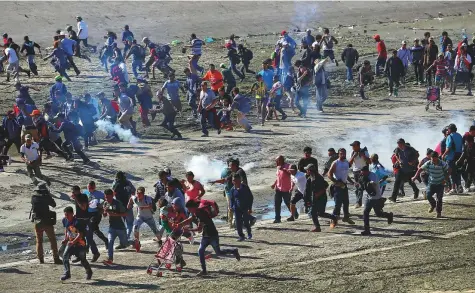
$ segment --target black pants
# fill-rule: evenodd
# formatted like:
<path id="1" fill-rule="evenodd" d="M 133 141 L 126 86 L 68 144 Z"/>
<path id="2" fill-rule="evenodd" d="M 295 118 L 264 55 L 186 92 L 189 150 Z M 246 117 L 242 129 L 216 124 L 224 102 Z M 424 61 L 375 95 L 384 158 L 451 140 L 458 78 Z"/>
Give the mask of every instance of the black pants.
<path id="1" fill-rule="evenodd" d="M 390 93 L 393 93 L 394 91 L 394 84 L 396 87 L 397 90 L 400 86 L 400 76 L 390 76 L 388 77 L 389 89 Z"/>
<path id="2" fill-rule="evenodd" d="M 91 268 L 89 263 L 86 258 L 86 247 L 77 245 L 73 245 L 75 246 L 66 246 L 63 256 L 63 264 L 65 272 L 65 274 L 70 275 L 70 265 L 69 261 L 71 256 L 74 255 L 79 258 L 80 261 L 83 267 L 85 268 L 86 272 L 90 272 Z"/>
<path id="3" fill-rule="evenodd" d="M 471 168 L 466 168 L 468 169 L 464 172 L 465 176 L 464 180 L 466 189 L 470 188 L 471 184 L 474 183 L 475 183 L 475 170 L 470 170 L 474 168 L 473 167 Z"/>
<path id="4" fill-rule="evenodd" d="M 62 157 L 66 159 L 67 159 L 67 157 L 65 153 L 54 143 L 48 138 L 42 138 L 40 141 L 40 148 L 41 148 L 49 154 L 49 152 L 53 152 L 56 153 Z"/>
<path id="5" fill-rule="evenodd" d="M 89 229 L 93 231 L 93 233 L 105 243 L 106 247 L 108 246 L 108 239 L 99 228 L 99 225 L 102 219 L 102 214 L 98 212 L 98 213 L 91 217 L 89 224 Z"/>
<path id="6" fill-rule="evenodd" d="M 348 190 L 346 186 L 344 188 L 335 186 L 332 186 L 331 190 L 333 193 L 335 204 L 333 215 L 338 217 L 339 216 L 341 211 L 341 207 L 343 206 L 343 214 L 344 218 L 348 218 L 349 216 L 349 199 Z"/>
<path id="7" fill-rule="evenodd" d="M 243 60 L 240 72 L 244 75 L 244 73 L 249 73 L 253 74 L 257 73 L 249 69 L 250 62 L 246 62 L 246 64 Z"/>
<path id="8" fill-rule="evenodd" d="M 312 220 L 316 228 L 319 228 L 320 226 L 319 222 L 318 217 L 328 218 L 333 220 L 334 222 L 337 218 L 336 216 L 325 212 L 325 210 L 327 202 L 327 196 L 328 195 L 324 194 L 316 198 L 314 197 L 312 201 L 312 207 L 311 212 Z"/>
<path id="9" fill-rule="evenodd" d="M 67 56 L 68 60 L 70 64 L 73 68 L 77 76 L 78 74 L 79 76 L 80 72 L 79 69 L 77 67 L 74 62 L 73 56 Z"/>
<path id="10" fill-rule="evenodd" d="M 290 200 L 291 196 L 290 192 L 283 192 L 276 189 L 275 192 L 274 200 L 275 206 L 275 220 L 281 221 L 281 204 L 283 200 L 285 204 L 288 208 L 290 211 Z"/>
<path id="11" fill-rule="evenodd" d="M 417 82 L 423 83 L 424 81 L 424 74 L 423 65 L 419 63 L 415 63 L 413 64 L 415 76 L 416 82 L 419 81 Z"/>
<path id="12" fill-rule="evenodd" d="M 82 150 L 81 147 L 81 145 L 77 139 L 77 137 L 74 141 L 70 141 L 66 140 L 67 141 L 63 142 L 62 147 L 63 151 L 67 154 L 69 158 L 73 158 L 73 155 L 69 147 L 71 144 L 76 154 L 78 154 L 80 156 L 83 161 L 84 162 L 88 162 L 89 160 Z"/>
<path id="13" fill-rule="evenodd" d="M 370 214 L 371 210 L 373 210 L 377 217 L 387 218 L 391 215 L 390 214 L 383 211 L 384 204 L 384 200 L 385 199 L 382 198 L 378 199 L 373 199 L 375 200 L 367 199 L 365 201 L 365 206 L 363 215 L 364 221 L 364 228 L 365 230 L 369 230 L 370 226 L 369 222 L 370 220 Z"/>
<path id="14" fill-rule="evenodd" d="M 235 219 L 236 223 L 236 228 L 237 232 L 240 237 L 244 237 L 243 230 L 243 225 L 246 230 L 248 235 L 251 235 L 252 231 L 251 230 L 250 223 L 251 215 L 249 215 L 248 211 L 241 211 L 240 209 L 236 209 L 234 212 Z"/>
<path id="15" fill-rule="evenodd" d="M 435 75 L 435 71 L 432 69 L 430 70 L 429 70 L 425 73 L 426 77 L 426 83 L 428 86 L 432 86 L 433 80 Z"/>
<path id="16" fill-rule="evenodd" d="M 360 188 L 358 186 L 355 190 L 355 194 L 357 202 L 360 205 L 362 205 L 363 190 Z M 354 178 L 355 182 L 359 182 L 359 179 L 361 175 L 361 171 L 353 171 Z"/>
<path id="17" fill-rule="evenodd" d="M 419 190 L 415 184 L 411 179 L 411 173 L 407 172 L 402 171 L 404 170 L 399 170 L 399 171 L 396 175 L 391 198 L 395 201 L 396 199 L 401 186 L 406 180 L 412 188 L 415 194 L 419 192 Z"/>
<path id="18" fill-rule="evenodd" d="M 439 185 L 434 184 L 430 184 L 428 187 L 427 194 L 427 199 L 429 202 L 432 208 L 435 208 L 437 213 L 441 213 L 442 209 L 444 190 L 444 185 L 438 184 Z M 433 197 L 434 193 L 436 195 L 436 199 L 435 201 Z"/>
<path id="19" fill-rule="evenodd" d="M 18 153 L 20 153 L 21 141 L 21 137 L 19 136 L 13 139 L 7 139 L 6 142 L 5 146 L 3 148 L 2 154 L 5 155 L 7 155 L 10 148 L 13 144 L 16 146 Z"/>

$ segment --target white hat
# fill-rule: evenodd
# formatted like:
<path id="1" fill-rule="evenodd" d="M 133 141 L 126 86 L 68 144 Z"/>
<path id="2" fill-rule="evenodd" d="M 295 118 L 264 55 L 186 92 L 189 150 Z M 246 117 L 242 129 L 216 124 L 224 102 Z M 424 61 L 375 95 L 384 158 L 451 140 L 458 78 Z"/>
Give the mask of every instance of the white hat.
<path id="1" fill-rule="evenodd" d="M 64 36 L 68 35 L 67 34 L 66 32 L 62 31 L 61 31 L 59 35 Z"/>
<path id="2" fill-rule="evenodd" d="M 282 41 L 282 46 L 285 46 L 289 44 L 287 43 L 289 42 L 285 41 L 283 43 Z"/>
<path id="3" fill-rule="evenodd" d="M 320 46 L 319 45 L 319 44 L 316 40 L 313 44 L 312 42 L 312 47 Z"/>
<path id="4" fill-rule="evenodd" d="M 400 43 L 403 45 L 407 44 L 405 40 L 404 40 Z"/>

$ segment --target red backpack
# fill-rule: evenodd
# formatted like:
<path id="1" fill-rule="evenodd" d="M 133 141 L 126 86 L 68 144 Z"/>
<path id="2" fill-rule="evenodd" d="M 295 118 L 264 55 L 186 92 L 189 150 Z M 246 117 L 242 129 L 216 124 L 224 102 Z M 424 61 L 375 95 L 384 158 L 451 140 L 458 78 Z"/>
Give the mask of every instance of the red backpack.
<path id="1" fill-rule="evenodd" d="M 219 213 L 219 208 L 216 202 L 212 200 L 206 200 L 202 199 L 201 198 L 200 203 L 198 208 L 206 210 L 211 218 L 215 218 Z"/>

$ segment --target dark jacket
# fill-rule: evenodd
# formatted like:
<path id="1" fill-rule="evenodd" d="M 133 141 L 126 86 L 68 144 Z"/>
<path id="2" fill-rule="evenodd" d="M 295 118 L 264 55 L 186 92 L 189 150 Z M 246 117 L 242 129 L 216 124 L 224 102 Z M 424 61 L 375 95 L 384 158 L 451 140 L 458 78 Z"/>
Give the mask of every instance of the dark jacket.
<path id="1" fill-rule="evenodd" d="M 327 181 L 323 178 L 323 176 L 317 173 L 314 181 L 310 176 L 307 180 L 305 194 L 304 201 L 305 199 L 305 204 L 308 206 L 312 201 L 317 199 L 316 197 L 315 199 L 315 194 L 320 192 L 323 190 L 325 190 L 324 194 L 319 195 L 318 199 L 322 197 L 326 197 L 326 188 L 327 189 L 329 185 Z"/>
<path id="2" fill-rule="evenodd" d="M 45 220 L 49 219 L 50 215 L 50 211 L 49 207 L 56 207 L 56 203 L 50 194 L 44 194 L 38 193 L 33 195 L 31 200 L 32 208 L 32 213 L 34 213 L 34 219 L 41 220 Z"/>
<path id="3" fill-rule="evenodd" d="M 21 126 L 17 119 L 15 118 L 11 119 L 11 120 L 6 117 L 4 117 L 2 122 L 2 126 L 3 128 L 6 132 L 6 138 L 10 139 L 14 139 L 20 137 L 21 133 Z"/>
<path id="4" fill-rule="evenodd" d="M 437 59 L 438 51 L 438 46 L 434 44 L 430 45 L 429 43 L 424 49 L 424 60 L 423 65 L 427 67 L 431 65 Z"/>
<path id="5" fill-rule="evenodd" d="M 424 47 L 420 46 L 414 46 L 410 48 L 410 51 L 412 55 L 412 63 L 415 64 L 422 64 L 423 62 L 424 51 Z"/>
<path id="6" fill-rule="evenodd" d="M 308 68 L 312 68 L 312 55 L 311 53 L 312 51 L 308 46 L 307 49 L 303 49 L 303 52 L 300 59 L 301 59 L 303 66 L 307 67 Z"/>
<path id="7" fill-rule="evenodd" d="M 247 211 L 252 209 L 253 199 L 253 195 L 251 191 L 247 185 L 243 184 L 241 184 L 241 188 L 237 191 L 234 186 L 232 187 L 230 191 L 231 197 L 231 208 L 235 211 L 237 210 L 243 212 L 247 212 Z"/>
<path id="8" fill-rule="evenodd" d="M 53 132 L 55 132 L 59 133 L 63 132 L 65 140 L 71 142 L 77 139 L 79 135 L 79 132 L 77 128 L 72 122 L 66 120 L 61 123 L 61 124 L 59 128 L 49 129 Z"/>
<path id="9" fill-rule="evenodd" d="M 352 67 L 357 63 L 359 58 L 359 54 L 357 50 L 352 47 L 348 47 L 344 49 L 341 55 L 341 60 L 346 63 L 344 64 L 348 67 Z"/>
<path id="10" fill-rule="evenodd" d="M 385 72 L 389 77 L 400 77 L 404 75 L 404 67 L 403 63 L 401 59 L 397 57 L 391 57 L 386 61 Z"/>

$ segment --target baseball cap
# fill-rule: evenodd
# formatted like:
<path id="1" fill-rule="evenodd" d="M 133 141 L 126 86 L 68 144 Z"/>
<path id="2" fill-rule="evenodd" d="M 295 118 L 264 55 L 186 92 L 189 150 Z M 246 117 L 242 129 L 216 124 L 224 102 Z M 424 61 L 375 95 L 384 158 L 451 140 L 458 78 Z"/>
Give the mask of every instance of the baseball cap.
<path id="1" fill-rule="evenodd" d="M 287 34 L 287 33 L 284 29 L 281 33 L 282 36 L 286 34 Z"/>
<path id="2" fill-rule="evenodd" d="M 303 168 L 306 170 L 311 170 L 315 171 L 316 169 L 315 165 L 313 164 L 309 164 L 305 167 Z"/>
<path id="3" fill-rule="evenodd" d="M 35 111 L 34 109 L 30 115 L 31 116 L 36 116 L 41 115 L 41 112 L 39 110 L 35 109 Z"/>
<path id="4" fill-rule="evenodd" d="M 31 134 L 26 134 L 25 136 L 25 140 L 31 140 L 32 138 Z"/>
<path id="5" fill-rule="evenodd" d="M 351 146 L 358 145 L 362 144 L 358 141 L 354 141 L 354 142 L 349 145 Z"/>

